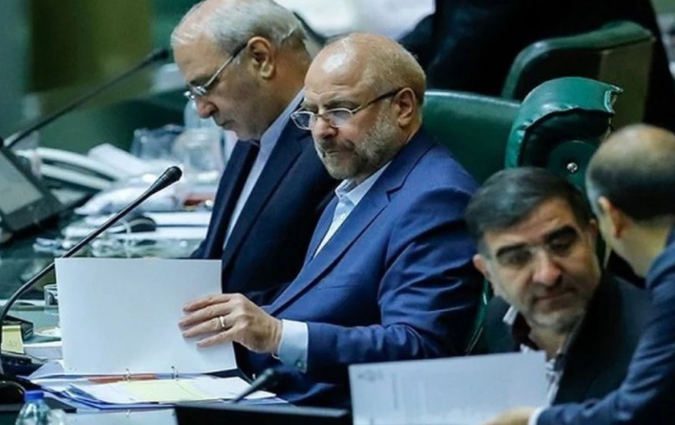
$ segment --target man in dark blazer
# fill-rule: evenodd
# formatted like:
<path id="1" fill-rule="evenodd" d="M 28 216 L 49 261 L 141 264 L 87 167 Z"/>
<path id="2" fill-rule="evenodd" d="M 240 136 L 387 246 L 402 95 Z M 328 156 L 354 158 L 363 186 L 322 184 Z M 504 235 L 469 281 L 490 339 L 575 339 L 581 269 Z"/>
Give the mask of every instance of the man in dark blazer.
<path id="1" fill-rule="evenodd" d="M 633 21 L 650 30 L 657 40 L 653 54 L 645 117 L 646 122 L 675 130 L 675 84 L 669 70 L 668 60 L 651 0 L 578 0 L 556 1 L 522 0 L 475 0 L 471 1 L 437 0 L 435 13 L 422 20 L 413 31 L 402 38 L 401 43 L 418 57 L 429 78 L 429 87 L 473 92 L 489 95 L 499 95 L 511 65 L 520 51 L 532 43 L 547 38 L 571 35 L 596 29 L 609 22 L 619 20 Z"/>
<path id="2" fill-rule="evenodd" d="M 589 199 L 598 218 L 602 234 L 609 245 L 625 258 L 637 274 L 646 277 L 646 289 L 650 295 L 650 311 L 641 337 L 629 367 L 627 376 L 619 388 L 602 398 L 587 401 L 582 404 L 563 404 L 543 409 L 520 408 L 506 413 L 489 423 L 493 425 L 531 424 L 540 425 L 615 425 L 671 424 L 675 415 L 675 299 L 675 182 L 675 134 L 650 126 L 636 124 L 613 134 L 598 150 L 590 162 L 586 181 Z"/>
<path id="3" fill-rule="evenodd" d="M 231 156 L 220 182 L 207 235 L 192 257 L 206 259 L 222 259 L 222 292 L 241 292 L 257 303 L 268 304 L 299 271 L 312 231 L 336 183 L 326 172 L 315 152 L 310 133 L 297 128 L 290 119 L 290 114 L 297 109 L 302 98 L 301 87 L 310 59 L 304 45 L 305 36 L 300 24 L 292 13 L 269 0 L 210 0 L 196 6 L 185 16 L 172 35 L 175 60 L 189 85 L 188 96 L 194 99 L 201 118 L 211 117 L 223 128 L 235 131 L 240 139 Z"/>
<path id="4" fill-rule="evenodd" d="M 283 367 L 287 375 L 277 394 L 293 403 L 320 405 L 348 405 L 347 369 L 350 364 L 439 357 L 463 353 L 481 292 L 481 279 L 470 263 L 475 248 L 463 221 L 463 211 L 477 184 L 449 153 L 420 129 L 425 76 L 413 57 L 394 41 L 377 35 L 353 34 L 327 45 L 314 60 L 306 76 L 304 108 L 293 115 L 297 125 L 311 130 L 319 155 L 332 176 L 343 180 L 321 218 L 313 236 L 302 270 L 284 292 L 264 311 L 240 295 L 225 294 L 196 301 L 186 307 L 187 316 L 181 321 L 186 338 L 203 337 L 200 346 L 235 341 L 252 350 L 251 361 L 255 374 L 269 367 Z"/>
<path id="5" fill-rule="evenodd" d="M 488 348 L 491 353 L 521 351 L 545 350 L 549 363 L 549 401 L 553 404 L 603 396 L 618 387 L 624 378 L 648 311 L 648 295 L 633 285 L 607 275 L 603 279 L 596 251 L 597 227 L 581 194 L 569 183 L 541 168 L 524 167 L 503 170 L 488 179 L 472 199 L 467 210 L 467 221 L 472 232 L 479 242 L 479 251 L 473 262 L 490 282 L 497 296 L 489 303 L 484 322 Z"/>

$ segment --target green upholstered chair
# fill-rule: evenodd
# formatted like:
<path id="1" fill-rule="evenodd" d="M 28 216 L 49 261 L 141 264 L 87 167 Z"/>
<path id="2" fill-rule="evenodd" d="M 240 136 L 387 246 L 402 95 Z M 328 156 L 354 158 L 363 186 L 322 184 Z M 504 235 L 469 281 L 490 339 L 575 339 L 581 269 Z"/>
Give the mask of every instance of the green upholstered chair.
<path id="1" fill-rule="evenodd" d="M 537 86 L 548 80 L 566 76 L 576 76 L 590 78 L 619 86 L 624 90 L 624 94 L 616 105 L 615 127 L 642 121 L 651 66 L 651 60 L 654 38 L 650 31 L 633 22 L 617 21 L 608 24 L 596 30 L 571 36 L 547 39 L 528 46 L 516 57 L 508 75 L 502 93 L 502 97 L 521 100 Z"/>
<path id="2" fill-rule="evenodd" d="M 434 90 L 426 91 L 424 106 L 424 127 L 441 143 L 448 147 L 456 158 L 480 184 L 486 178 L 503 168 L 506 143 L 514 120 L 521 102 L 462 92 Z"/>
<path id="3" fill-rule="evenodd" d="M 599 144 L 607 134 L 614 114 L 613 103 L 622 90 L 616 86 L 590 79 L 577 77 L 567 77 L 548 81 L 533 90 L 523 101 L 513 124 L 506 147 L 504 168 L 526 165 L 546 168 L 570 181 L 580 190 L 584 191 L 584 177 L 588 162 Z"/>

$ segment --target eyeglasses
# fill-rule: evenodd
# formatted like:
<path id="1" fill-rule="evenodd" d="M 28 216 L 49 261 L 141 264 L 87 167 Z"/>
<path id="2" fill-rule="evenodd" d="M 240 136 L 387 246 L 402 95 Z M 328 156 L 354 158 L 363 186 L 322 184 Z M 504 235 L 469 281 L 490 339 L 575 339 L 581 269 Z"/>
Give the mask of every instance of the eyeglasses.
<path id="1" fill-rule="evenodd" d="M 296 126 L 304 130 L 311 130 L 317 122 L 317 118 L 322 118 L 330 127 L 337 128 L 345 126 L 353 117 L 357 113 L 382 100 L 395 95 L 404 88 L 398 88 L 390 91 L 379 96 L 366 103 L 352 109 L 346 108 L 335 108 L 327 110 L 322 113 L 317 113 L 305 110 L 300 110 L 291 114 L 291 117 Z"/>
<path id="2" fill-rule="evenodd" d="M 194 100 L 200 97 L 206 96 L 224 70 L 237 56 L 246 46 L 248 41 L 237 46 L 233 51 L 230 57 L 226 60 L 223 63 L 207 81 L 204 85 L 194 85 L 188 84 L 188 90 L 184 91 L 184 96 L 190 100 Z"/>
<path id="3" fill-rule="evenodd" d="M 541 243 L 532 245 L 519 244 L 502 248 L 497 251 L 496 256 L 496 260 L 501 266 L 513 269 L 521 269 L 532 264 L 539 250 L 543 251 L 550 258 L 564 258 L 570 255 L 577 246 L 577 243 L 581 241 L 581 236 L 574 228 L 566 226 L 556 231 L 546 237 L 546 240 Z"/>

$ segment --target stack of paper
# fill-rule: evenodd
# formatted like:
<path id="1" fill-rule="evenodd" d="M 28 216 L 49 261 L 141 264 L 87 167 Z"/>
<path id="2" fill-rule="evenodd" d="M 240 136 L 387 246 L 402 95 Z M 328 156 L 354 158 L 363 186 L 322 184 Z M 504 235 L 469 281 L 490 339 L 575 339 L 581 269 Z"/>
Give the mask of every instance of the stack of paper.
<path id="1" fill-rule="evenodd" d="M 30 379 L 48 389 L 79 402 L 99 408 L 156 407 L 156 404 L 234 398 L 249 386 L 242 378 L 218 378 L 202 374 L 237 369 L 232 343 L 205 348 L 197 348 L 196 341 L 183 339 L 178 323 L 184 314 L 182 308 L 188 301 L 220 292 L 220 260 L 114 259 L 74 258 L 56 261 L 56 273 L 59 295 L 63 361 L 49 363 L 31 375 Z M 255 399 L 273 397 L 270 393 L 257 392 L 250 397 Z"/>
<path id="2" fill-rule="evenodd" d="M 506 410 L 516 407 L 528 406 L 535 407 L 547 405 L 547 385 L 544 353 L 536 352 L 464 357 L 430 360 L 354 365 L 349 368 L 354 424 L 383 425 L 441 425 L 472 425 L 484 423 Z"/>

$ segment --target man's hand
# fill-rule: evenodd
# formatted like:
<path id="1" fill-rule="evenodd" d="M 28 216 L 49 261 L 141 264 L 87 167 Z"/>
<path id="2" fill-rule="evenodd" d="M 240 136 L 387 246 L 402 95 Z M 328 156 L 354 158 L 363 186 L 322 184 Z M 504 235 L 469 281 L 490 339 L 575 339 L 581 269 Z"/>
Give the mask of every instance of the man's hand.
<path id="1" fill-rule="evenodd" d="M 269 315 L 241 294 L 219 294 L 200 299 L 187 304 L 183 309 L 187 314 L 179 323 L 183 331 L 183 336 L 187 338 L 209 335 L 210 336 L 198 342 L 199 347 L 205 347 L 228 342 L 237 342 L 253 352 L 263 352 L 276 353 L 281 339 L 282 325 L 281 321 Z"/>
<path id="2" fill-rule="evenodd" d="M 516 408 L 518 409 L 513 409 L 506 412 L 493 419 L 485 424 L 483 425 L 528 425 L 529 419 L 536 409 L 528 408 Z"/>

